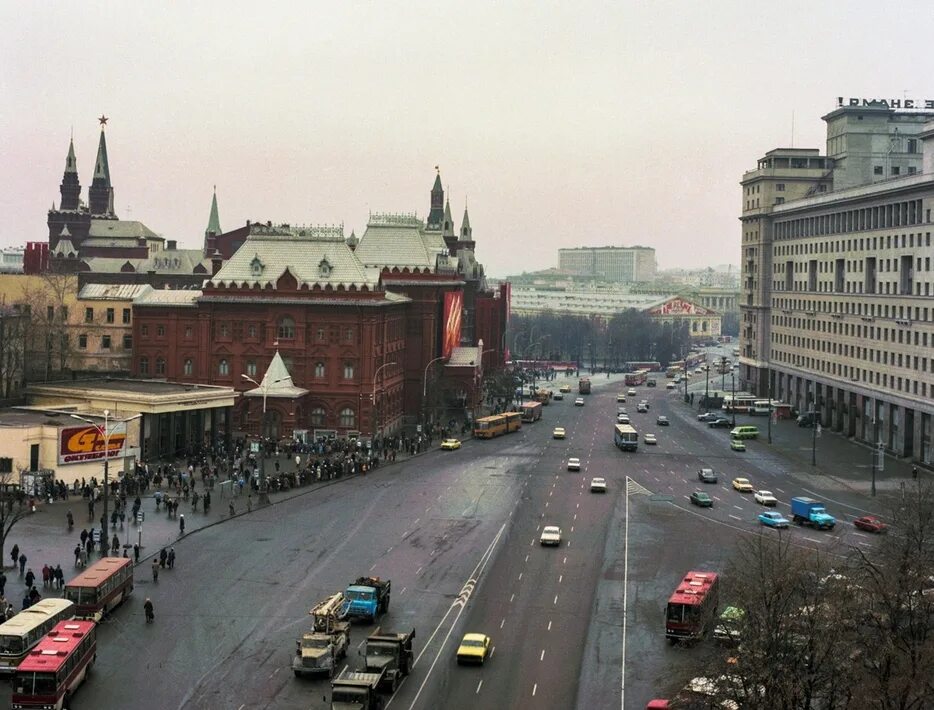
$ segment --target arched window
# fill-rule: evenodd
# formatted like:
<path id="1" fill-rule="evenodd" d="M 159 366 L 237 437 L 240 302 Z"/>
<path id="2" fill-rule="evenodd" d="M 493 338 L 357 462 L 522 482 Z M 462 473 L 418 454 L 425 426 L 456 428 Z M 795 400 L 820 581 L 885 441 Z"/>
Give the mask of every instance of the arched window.
<path id="1" fill-rule="evenodd" d="M 353 408 L 346 408 L 340 411 L 340 426 L 344 428 L 351 428 L 355 426 L 355 414 Z"/>
<path id="2" fill-rule="evenodd" d="M 257 366 L 255 361 L 251 360 L 246 363 L 246 374 L 252 377 L 255 377 L 257 373 Z"/>
<path id="3" fill-rule="evenodd" d="M 229 375 L 229 362 L 225 359 L 221 359 L 218 366 L 218 374 L 224 376 Z"/>
<path id="4" fill-rule="evenodd" d="M 280 340 L 292 340 L 295 336 L 295 323 L 293 319 L 287 316 L 281 319 L 278 324 L 277 335 Z"/>
<path id="5" fill-rule="evenodd" d="M 315 365 L 314 374 L 315 378 L 321 379 L 325 377 L 325 366 L 323 362 L 317 362 Z"/>
<path id="6" fill-rule="evenodd" d="M 156 359 L 155 368 L 155 374 L 160 375 L 165 375 L 165 360 L 161 356 Z"/>
<path id="7" fill-rule="evenodd" d="M 193 362 L 190 358 L 185 360 L 184 364 L 183 369 L 185 375 L 193 375 Z"/>
<path id="8" fill-rule="evenodd" d="M 354 367 L 353 363 L 345 362 L 343 372 L 344 379 L 351 380 L 354 378 Z"/>
<path id="9" fill-rule="evenodd" d="M 146 356 L 141 356 L 139 362 L 139 370 L 140 374 L 149 374 L 149 358 Z"/>
<path id="10" fill-rule="evenodd" d="M 316 427 L 323 427 L 326 423 L 326 413 L 324 409 L 320 407 L 316 407 L 311 410 L 310 415 L 310 425 Z"/>

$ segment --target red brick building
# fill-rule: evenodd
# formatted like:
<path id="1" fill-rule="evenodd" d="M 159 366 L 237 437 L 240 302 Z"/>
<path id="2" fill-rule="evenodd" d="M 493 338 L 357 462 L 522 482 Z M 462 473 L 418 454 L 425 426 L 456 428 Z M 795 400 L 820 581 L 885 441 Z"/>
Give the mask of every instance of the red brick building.
<path id="1" fill-rule="evenodd" d="M 134 375 L 231 386 L 242 393 L 234 412 L 233 430 L 279 437 L 307 431 L 311 436 L 392 433 L 458 406 L 464 413 L 474 412 L 480 397 L 479 374 L 504 363 L 502 344 L 509 299 L 485 289 L 482 270 L 473 257 L 473 241 L 449 240 L 442 229 L 429 229 L 413 215 L 372 215 L 363 238 L 345 238 L 340 227 L 297 228 L 251 223 L 242 234 L 243 242 L 225 263 L 215 260 L 215 272 L 198 291 L 154 290 L 134 301 Z M 442 331 L 452 323 L 470 322 L 470 335 L 457 328 L 454 352 L 443 352 Z M 482 363 L 476 353 L 477 339 L 488 343 Z M 432 406 L 426 409 L 423 395 L 432 384 Z M 464 377 L 464 367 L 478 368 L 477 377 Z M 446 364 L 454 367 L 445 379 Z"/>

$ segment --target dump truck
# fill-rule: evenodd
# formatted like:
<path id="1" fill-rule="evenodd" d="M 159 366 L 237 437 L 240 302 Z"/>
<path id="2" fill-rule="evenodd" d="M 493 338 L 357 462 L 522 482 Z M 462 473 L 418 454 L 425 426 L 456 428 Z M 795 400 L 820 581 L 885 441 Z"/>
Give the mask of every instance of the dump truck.
<path id="1" fill-rule="evenodd" d="M 297 641 L 296 653 L 292 663 L 293 671 L 296 676 L 316 675 L 325 674 L 333 678 L 338 661 L 346 655 L 350 640 L 350 622 L 343 620 L 344 597 L 342 593 L 337 593 L 327 598 L 311 609 L 309 613 L 313 618 L 312 628 Z"/>
<path id="2" fill-rule="evenodd" d="M 590 379 L 586 377 L 579 378 L 578 387 L 578 394 L 591 394 L 591 383 Z"/>
<path id="3" fill-rule="evenodd" d="M 413 664 L 413 640 L 415 636 L 415 630 L 406 633 L 388 632 L 383 632 L 381 627 L 377 627 L 366 640 L 365 655 L 367 672 L 380 672 L 384 674 L 380 688 L 386 692 L 393 693 L 403 678 L 408 675 Z"/>
<path id="4" fill-rule="evenodd" d="M 805 497 L 793 497 L 791 500 L 791 510 L 794 523 L 800 525 L 806 525 L 820 529 L 825 529 L 832 530 L 835 525 L 835 518 L 826 512 L 824 505 L 820 502 L 811 498 Z"/>
<path id="5" fill-rule="evenodd" d="M 391 580 L 382 580 L 378 577 L 358 577 L 356 581 L 349 585 L 344 593 L 344 605 L 342 611 L 342 617 L 355 618 L 365 618 L 372 622 L 379 615 L 389 610 L 391 584 Z"/>
<path id="6" fill-rule="evenodd" d="M 383 673 L 361 672 L 349 671 L 345 668 L 331 683 L 331 710 L 383 710 L 383 699 L 377 690 L 383 681 Z"/>

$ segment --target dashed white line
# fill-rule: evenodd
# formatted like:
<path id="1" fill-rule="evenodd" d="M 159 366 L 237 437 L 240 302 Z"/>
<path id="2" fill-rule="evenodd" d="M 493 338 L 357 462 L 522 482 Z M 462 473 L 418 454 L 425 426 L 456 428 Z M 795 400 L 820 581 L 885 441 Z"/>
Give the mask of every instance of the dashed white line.
<path id="1" fill-rule="evenodd" d="M 740 521 L 743 519 L 738 516 L 731 514 L 729 514 L 729 517 L 738 521 Z"/>
<path id="2" fill-rule="evenodd" d="M 537 683 L 533 685 L 532 694 L 531 694 L 533 698 L 536 694 L 537 690 Z"/>
<path id="3" fill-rule="evenodd" d="M 550 631 L 552 626 L 552 621 L 549 621 L 548 623 L 547 630 Z"/>
<path id="4" fill-rule="evenodd" d="M 553 603 L 553 605 L 555 605 L 557 604 L 558 596 L 559 595 L 555 595 Z"/>
<path id="5" fill-rule="evenodd" d="M 742 510 L 744 509 L 740 506 L 734 504 L 733 507 L 738 510 Z"/>
<path id="6" fill-rule="evenodd" d="M 567 560 L 567 559 L 566 555 L 563 559 L 563 564 L 566 564 Z"/>
<path id="7" fill-rule="evenodd" d="M 501 621 L 500 628 L 501 630 L 504 626 L 505 622 L 505 618 L 504 617 Z"/>
<path id="8" fill-rule="evenodd" d="M 515 593 L 513 593 L 510 598 L 510 603 L 512 603 L 514 599 L 515 595 Z"/>
<path id="9" fill-rule="evenodd" d="M 804 539 L 817 543 L 821 543 L 824 541 L 823 540 L 811 537 L 805 536 L 804 535 Z"/>
<path id="10" fill-rule="evenodd" d="M 403 587 L 401 591 L 400 590 L 400 594 L 404 593 L 407 589 L 407 587 Z"/>
<path id="11" fill-rule="evenodd" d="M 483 683 L 483 680 L 481 679 L 478 684 L 476 691 L 477 694 L 479 694 L 481 688 Z"/>
<path id="12" fill-rule="evenodd" d="M 543 661 L 545 653 L 545 651 L 543 648 L 540 655 L 540 661 Z"/>
<path id="13" fill-rule="evenodd" d="M 560 584 L 563 580 L 563 575 L 559 575 L 559 578 L 558 583 Z"/>
<path id="14" fill-rule="evenodd" d="M 518 580 L 521 580 L 522 579 L 523 573 L 520 572 L 518 578 Z"/>
<path id="15" fill-rule="evenodd" d="M 527 563 L 530 555 L 528 553 L 525 558 L 525 562 Z"/>
<path id="16" fill-rule="evenodd" d="M 417 570 L 415 574 L 416 574 L 416 577 L 422 571 L 423 567 L 421 565 Z"/>
<path id="17" fill-rule="evenodd" d="M 413 528 L 418 525 L 419 521 L 420 523 L 420 518 L 418 518 L 414 521 L 413 526 Z"/>

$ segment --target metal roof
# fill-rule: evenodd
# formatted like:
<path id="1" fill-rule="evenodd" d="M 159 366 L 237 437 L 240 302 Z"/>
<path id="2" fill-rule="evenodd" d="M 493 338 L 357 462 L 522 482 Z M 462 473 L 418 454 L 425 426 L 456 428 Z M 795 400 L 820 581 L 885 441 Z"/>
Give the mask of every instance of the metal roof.
<path id="1" fill-rule="evenodd" d="M 177 289 L 153 289 L 143 293 L 134 300 L 134 305 L 141 306 L 181 306 L 196 307 L 198 299 L 203 293 L 199 290 Z"/>
<path id="2" fill-rule="evenodd" d="M 143 237 L 149 239 L 163 239 L 140 221 L 91 219 L 88 238 L 117 239 L 126 239 Z M 87 238 L 84 243 L 88 242 Z"/>
<path id="3" fill-rule="evenodd" d="M 79 290 L 78 300 L 108 300 L 129 301 L 134 299 L 148 291 L 153 290 L 151 286 L 146 284 L 87 284 Z"/>

